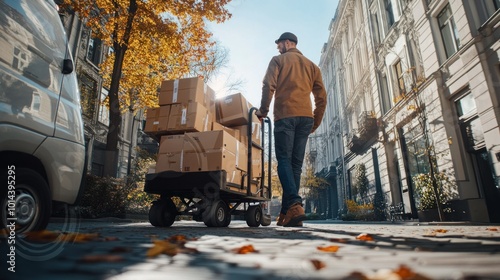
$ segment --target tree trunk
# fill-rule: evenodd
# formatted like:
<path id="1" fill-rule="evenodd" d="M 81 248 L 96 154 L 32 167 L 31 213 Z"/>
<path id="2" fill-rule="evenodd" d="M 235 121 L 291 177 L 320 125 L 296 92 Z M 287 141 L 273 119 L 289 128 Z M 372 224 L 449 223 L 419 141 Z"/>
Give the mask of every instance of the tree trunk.
<path id="1" fill-rule="evenodd" d="M 113 45 L 115 58 L 113 68 L 110 87 L 108 96 L 110 109 L 110 122 L 107 136 L 107 140 L 105 153 L 104 174 L 105 177 L 117 177 L 118 165 L 118 148 L 119 134 L 121 130 L 122 118 L 120 109 L 119 94 L 119 87 L 123 63 L 131 34 L 133 21 L 138 8 L 136 0 L 130 0 L 130 5 L 128 11 L 128 15 L 127 24 L 125 28 L 125 32 L 121 41 L 118 37 L 118 26 L 115 26 L 114 39 Z"/>
<path id="2" fill-rule="evenodd" d="M 119 84 L 123 60 L 126 48 L 122 47 L 118 47 L 115 51 L 115 59 L 110 88 L 108 96 L 110 109 L 109 111 L 110 115 L 110 121 L 108 130 L 105 154 L 104 171 L 104 177 L 117 177 L 118 165 L 118 148 L 119 134 L 121 130 L 122 120 L 119 99 Z"/>

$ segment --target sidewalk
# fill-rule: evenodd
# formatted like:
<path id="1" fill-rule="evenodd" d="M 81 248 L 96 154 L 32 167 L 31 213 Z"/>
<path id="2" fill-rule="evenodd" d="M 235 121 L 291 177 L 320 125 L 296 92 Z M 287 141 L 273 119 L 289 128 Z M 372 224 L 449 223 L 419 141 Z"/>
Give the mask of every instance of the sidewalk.
<path id="1" fill-rule="evenodd" d="M 208 228 L 202 223 L 187 221 L 175 222 L 171 228 L 154 228 L 149 223 L 114 220 L 112 221 L 81 221 L 78 231 L 89 233 L 100 233 L 100 240 L 81 243 L 66 244 L 54 258 L 43 261 L 27 261 L 18 257 L 16 274 L 6 274 L 2 267 L 0 279 L 40 279 L 109 279 L 113 280 L 136 279 L 314 279 L 388 279 L 394 276 L 413 275 L 413 278 L 392 278 L 397 279 L 500 279 L 500 225 L 474 225 L 461 223 L 421 224 L 415 222 L 397 223 L 322 221 L 306 221 L 303 228 L 291 228 L 277 227 L 274 222 L 269 227 L 249 228 L 244 221 L 233 221 L 228 228 Z M 164 240 L 173 236 L 184 236 L 187 242 L 172 255 L 163 254 L 153 257 L 147 257 L 148 249 L 154 246 L 153 240 Z M 62 224 L 51 223 L 53 229 Z M 4 263 L 5 254 L 1 254 L 0 259 Z M 1 252 L 4 252 L 4 243 L 2 239 Z"/>

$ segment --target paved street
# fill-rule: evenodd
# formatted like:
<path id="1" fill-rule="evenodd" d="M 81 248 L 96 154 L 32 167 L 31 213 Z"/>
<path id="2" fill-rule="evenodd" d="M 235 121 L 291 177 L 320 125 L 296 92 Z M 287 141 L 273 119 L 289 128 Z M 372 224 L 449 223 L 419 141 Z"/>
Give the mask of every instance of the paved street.
<path id="1" fill-rule="evenodd" d="M 0 252 L 1 268 L 0 279 L 108 279 L 112 280 L 145 279 L 367 279 L 388 279 L 397 275 L 402 279 L 500 279 L 500 225 L 430 224 L 353 223 L 333 221 L 304 222 L 304 228 L 290 228 L 276 227 L 274 221 L 269 227 L 249 228 L 244 221 L 233 221 L 228 228 L 208 228 L 202 223 L 187 221 L 175 222 L 171 228 L 154 228 L 148 222 L 113 219 L 94 221 L 58 221 L 49 225 L 50 232 L 29 237 L 15 236 L 15 273 L 8 270 L 11 266 L 6 258 L 10 251 L 7 239 L 1 239 Z"/>

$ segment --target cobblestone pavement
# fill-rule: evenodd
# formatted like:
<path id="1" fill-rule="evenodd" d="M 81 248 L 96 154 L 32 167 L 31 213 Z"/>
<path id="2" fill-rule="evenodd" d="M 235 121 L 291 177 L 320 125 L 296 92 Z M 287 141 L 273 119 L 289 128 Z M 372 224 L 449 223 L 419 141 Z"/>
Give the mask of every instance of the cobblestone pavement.
<path id="1" fill-rule="evenodd" d="M 274 222 L 268 227 L 249 228 L 244 221 L 232 221 L 228 228 L 208 228 L 202 223 L 187 221 L 175 222 L 171 228 L 154 228 L 147 222 L 108 219 L 99 221 L 60 222 L 48 224 L 51 231 L 89 233 L 89 241 L 28 242 L 22 235 L 15 237 L 15 272 L 8 271 L 11 248 L 6 238 L 0 239 L 1 264 L 0 279 L 106 279 L 113 280 L 160 279 L 388 279 L 392 276 L 415 276 L 407 279 L 500 279 L 500 225 L 493 225 L 392 223 L 352 223 L 332 221 L 305 222 L 303 228 L 286 228 L 276 226 Z M 164 240 L 169 238 L 172 243 L 164 242 L 164 254 L 148 258 L 148 250 L 155 246 L 154 240 Z M 176 236 L 178 241 L 182 236 L 187 238 L 184 246 L 172 245 Z M 245 248 L 251 252 L 240 254 Z"/>

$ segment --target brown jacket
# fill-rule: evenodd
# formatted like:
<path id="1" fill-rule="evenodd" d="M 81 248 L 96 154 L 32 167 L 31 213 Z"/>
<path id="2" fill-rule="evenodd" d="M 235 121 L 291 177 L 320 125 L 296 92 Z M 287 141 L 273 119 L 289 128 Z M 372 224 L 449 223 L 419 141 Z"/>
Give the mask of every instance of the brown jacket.
<path id="1" fill-rule="evenodd" d="M 274 119 L 275 121 L 285 118 L 302 116 L 314 118 L 313 132 L 319 126 L 322 120 L 326 105 L 326 92 L 324 87 L 320 70 L 314 63 L 307 58 L 295 47 L 280 55 L 273 57 L 269 64 L 268 68 L 263 81 L 261 105 L 259 110 L 262 114 L 267 115 L 273 95 L 275 95 L 274 112 Z M 314 113 L 313 110 L 310 95 L 312 91 L 315 104 Z"/>

